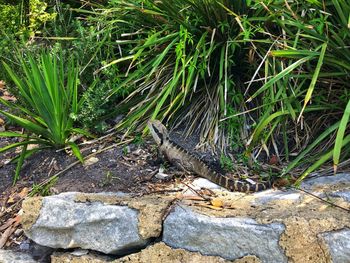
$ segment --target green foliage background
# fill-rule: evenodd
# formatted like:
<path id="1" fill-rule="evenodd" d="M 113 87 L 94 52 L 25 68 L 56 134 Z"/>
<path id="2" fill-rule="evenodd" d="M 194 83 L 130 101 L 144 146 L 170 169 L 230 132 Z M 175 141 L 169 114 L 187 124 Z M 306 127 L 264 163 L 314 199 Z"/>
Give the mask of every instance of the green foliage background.
<path id="1" fill-rule="evenodd" d="M 349 157 L 350 74 L 350 5 L 346 0 L 302 1 L 267 0 L 260 1 L 196 0 L 128 0 L 92 1 L 82 7 L 75 1 L 51 3 L 47 6 L 43 0 L 32 0 L 28 24 L 22 22 L 20 0 L 15 6 L 0 1 L 2 19 L 7 22 L 0 25 L 1 32 L 8 36 L 0 39 L 0 59 L 14 65 L 19 62 L 11 56 L 12 44 L 16 43 L 24 58 L 27 51 L 39 51 L 43 48 L 48 48 L 55 52 L 59 50 L 68 59 L 78 60 L 80 68 L 79 75 L 79 95 L 83 100 L 76 118 L 82 127 L 98 132 L 104 132 L 116 119 L 120 120 L 115 127 L 118 131 L 137 132 L 144 131 L 146 120 L 156 117 L 171 126 L 184 125 L 187 133 L 197 132 L 200 136 L 200 144 L 212 144 L 223 152 L 233 151 L 244 159 L 267 161 L 274 154 L 280 164 L 286 164 L 281 174 L 297 171 L 304 177 L 331 159 L 336 168 Z M 0 78 L 5 79 L 4 71 L 0 69 Z"/>

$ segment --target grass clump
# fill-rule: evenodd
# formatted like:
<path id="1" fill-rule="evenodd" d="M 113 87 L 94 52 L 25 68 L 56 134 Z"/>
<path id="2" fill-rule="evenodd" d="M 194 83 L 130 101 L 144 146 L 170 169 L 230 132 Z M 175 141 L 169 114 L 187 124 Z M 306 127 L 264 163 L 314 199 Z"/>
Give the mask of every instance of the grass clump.
<path id="1" fill-rule="evenodd" d="M 22 141 L 8 145 L 0 149 L 0 153 L 16 147 L 22 147 L 22 152 L 18 160 L 15 180 L 18 179 L 19 170 L 24 158 L 30 154 L 44 148 L 51 147 L 58 148 L 68 146 L 79 160 L 84 161 L 77 145 L 73 142 L 69 140 L 70 136 L 75 133 L 88 135 L 84 130 L 74 127 L 74 122 L 82 102 L 79 98 L 78 91 L 78 84 L 79 84 L 77 64 L 72 60 L 65 61 L 63 57 L 59 54 L 53 54 L 43 51 L 37 60 L 30 54 L 26 54 L 25 58 L 19 58 L 20 64 L 20 74 L 16 73 L 8 64 L 4 63 L 4 67 L 18 89 L 17 96 L 19 103 L 9 103 L 0 97 L 0 103 L 8 107 L 9 111 L 0 110 L 0 113 L 4 115 L 10 120 L 24 129 L 24 134 L 20 133 L 7 131 L 0 133 L 0 136 L 7 137 L 15 137 L 23 139 Z M 27 146 L 32 144 L 41 146 L 28 151 Z"/>
<path id="2" fill-rule="evenodd" d="M 249 5 L 245 1 L 167 0 L 163 1 L 111 1 L 108 9 L 103 10 L 98 18 L 105 21 L 103 29 L 106 33 L 112 35 L 120 51 L 119 56 L 101 68 L 105 69 L 115 64 L 119 65 L 122 81 L 118 87 L 112 90 L 109 96 L 122 91 L 127 97 L 116 107 L 128 114 L 119 127 L 135 128 L 149 118 L 156 118 L 162 120 L 178 120 L 178 123 L 190 123 L 187 128 L 190 132 L 199 127 L 201 134 L 201 139 L 217 142 L 219 138 L 217 131 L 220 125 L 219 120 L 230 112 L 239 110 L 244 91 L 242 86 L 251 68 L 248 59 L 249 52 L 254 52 L 254 45 L 251 40 L 253 36 L 262 34 L 262 30 L 258 23 L 252 23 L 253 16 L 257 17 L 265 12 L 262 6 Z M 241 120 L 236 120 L 235 125 L 239 125 Z"/>
<path id="3" fill-rule="evenodd" d="M 263 151 L 266 158 L 275 155 L 278 163 L 288 162 L 296 156 L 310 156 L 306 159 L 298 157 L 282 172 L 286 174 L 298 166 L 314 164 L 304 172 L 304 177 L 332 157 L 335 166 L 349 154 L 345 147 L 348 143 L 347 139 L 349 88 L 349 32 L 348 28 L 349 4 L 344 1 L 307 1 L 302 3 L 279 1 L 212 1 L 206 0 L 136 1 L 111 1 L 110 6 L 102 11 L 100 18 L 102 30 L 112 36 L 120 55 L 105 65 L 101 69 L 118 64 L 123 82 L 108 95 L 123 91 L 127 96 L 116 108 L 128 114 L 118 126 L 130 129 L 143 124 L 146 119 L 152 118 L 186 124 L 188 133 L 199 128 L 202 142 L 208 140 L 223 147 L 232 146 L 256 161 Z M 326 151 L 325 155 L 320 154 L 320 148 Z"/>
<path id="4" fill-rule="evenodd" d="M 270 17 L 280 30 L 279 35 L 270 35 L 274 44 L 270 47 L 265 60 L 261 62 L 260 76 L 266 76 L 260 82 L 257 77 L 251 79 L 260 85 L 250 96 L 247 101 L 257 101 L 259 106 L 255 109 L 258 118 L 254 117 L 256 126 L 250 137 L 248 150 L 253 151 L 260 147 L 261 142 L 266 149 L 272 149 L 278 155 L 279 159 L 288 161 L 295 156 L 294 160 L 285 168 L 283 174 L 287 174 L 297 167 L 310 166 L 302 172 L 299 182 L 309 174 L 326 162 L 333 159 L 334 171 L 340 162 L 349 157 L 348 145 L 350 137 L 348 126 L 350 91 L 349 79 L 350 63 L 350 51 L 348 47 L 350 40 L 349 25 L 347 19 L 350 14 L 350 4 L 345 1 L 306 1 L 301 4 L 294 2 L 273 1 L 268 7 Z"/>

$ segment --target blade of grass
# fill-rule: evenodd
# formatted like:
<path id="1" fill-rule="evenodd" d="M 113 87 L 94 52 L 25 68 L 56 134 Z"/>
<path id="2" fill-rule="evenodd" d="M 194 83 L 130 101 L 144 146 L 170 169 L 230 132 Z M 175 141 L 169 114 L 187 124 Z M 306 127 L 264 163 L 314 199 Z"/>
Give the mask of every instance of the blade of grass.
<path id="1" fill-rule="evenodd" d="M 312 172 L 318 168 L 327 161 L 330 160 L 333 154 L 334 150 L 332 149 L 325 154 L 323 155 L 311 166 L 301 175 L 295 183 L 296 186 L 299 186 L 302 181 L 303 180 Z M 342 142 L 342 147 L 346 146 L 350 141 L 350 135 L 347 135 Z"/>
<path id="2" fill-rule="evenodd" d="M 22 146 L 22 150 L 20 155 L 16 166 L 15 175 L 13 179 L 13 185 L 15 185 L 15 184 L 20 177 L 20 172 L 25 158 L 28 145 L 29 144 L 25 144 Z M 27 142 L 29 139 L 30 138 L 27 138 Z"/>
<path id="3" fill-rule="evenodd" d="M 322 67 L 323 61 L 325 54 L 327 46 L 327 43 L 324 43 L 322 46 L 318 62 L 314 73 L 309 87 L 306 94 L 303 107 L 298 117 L 297 122 L 299 122 L 302 115 L 304 111 L 306 106 L 310 100 L 316 83 L 318 79 L 321 67 Z"/>
<path id="4" fill-rule="evenodd" d="M 73 153 L 81 163 L 84 163 L 84 159 L 80 151 L 78 146 L 74 143 L 72 142 L 68 142 L 68 144 L 72 150 Z"/>
<path id="5" fill-rule="evenodd" d="M 343 115 L 339 125 L 335 141 L 333 156 L 333 161 L 334 173 L 336 173 L 337 169 L 337 165 L 339 164 L 339 160 L 340 158 L 341 152 L 343 145 L 344 136 L 346 129 L 348 125 L 350 113 L 350 100 L 349 100 L 346 107 Z"/>

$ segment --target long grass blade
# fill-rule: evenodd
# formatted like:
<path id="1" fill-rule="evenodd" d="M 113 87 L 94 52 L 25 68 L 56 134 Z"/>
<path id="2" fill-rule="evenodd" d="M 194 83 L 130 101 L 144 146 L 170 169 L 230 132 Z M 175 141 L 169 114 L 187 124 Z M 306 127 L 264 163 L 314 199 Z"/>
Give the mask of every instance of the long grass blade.
<path id="1" fill-rule="evenodd" d="M 347 104 L 341 120 L 339 125 L 335 141 L 333 156 L 333 160 L 334 172 L 335 174 L 337 170 L 337 166 L 339 163 L 341 152 L 343 145 L 343 143 L 345 132 L 349 122 L 350 110 L 350 99 Z"/>

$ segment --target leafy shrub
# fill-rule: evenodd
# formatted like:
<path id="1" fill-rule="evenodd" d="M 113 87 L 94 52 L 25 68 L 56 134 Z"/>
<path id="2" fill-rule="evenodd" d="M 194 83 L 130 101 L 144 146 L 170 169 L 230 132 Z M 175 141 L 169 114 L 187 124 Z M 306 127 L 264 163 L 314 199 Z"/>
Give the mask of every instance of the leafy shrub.
<path id="1" fill-rule="evenodd" d="M 350 142 L 348 130 L 349 108 L 349 72 L 350 68 L 349 31 L 350 6 L 345 0 L 288 2 L 282 0 L 264 1 L 212 1 L 208 0 L 120 1 L 110 1 L 110 6 L 101 13 L 100 19 L 103 31 L 113 38 L 121 54 L 102 68 L 117 64 L 125 76 L 124 80 L 110 95 L 123 90 L 129 95 L 118 105 L 118 109 L 126 109 L 127 116 L 119 126 L 131 129 L 138 125 L 142 125 L 148 117 L 186 123 L 189 131 L 200 127 L 202 140 L 209 140 L 220 145 L 246 145 L 246 153 L 256 159 L 263 150 L 268 156 L 273 152 L 280 161 L 288 160 L 297 154 L 301 153 L 283 172 L 288 173 L 298 165 L 314 163 L 304 173 L 303 178 L 333 156 L 335 168 L 340 161 L 341 153 L 344 159 L 350 154 L 345 146 Z"/>
<path id="2" fill-rule="evenodd" d="M 112 35 L 120 51 L 120 56 L 102 68 L 119 63 L 120 69 L 126 76 L 123 81 L 110 95 L 124 90 L 128 96 L 119 104 L 118 109 L 128 108 L 127 116 L 120 126 L 132 128 L 140 124 L 147 118 L 154 118 L 172 120 L 181 115 L 180 119 L 188 124 L 190 131 L 199 126 L 201 130 L 201 138 L 217 142 L 219 138 L 218 134 L 219 120 L 225 116 L 233 108 L 240 109 L 241 101 L 237 101 L 234 97 L 243 97 L 243 84 L 252 68 L 248 56 L 255 45 L 251 40 L 254 36 L 263 33 L 260 24 L 251 22 L 265 12 L 263 6 L 248 6 L 245 1 L 225 1 L 191 0 L 135 1 L 110 1 L 110 7 L 101 13 L 100 20 L 106 21 L 103 29 L 106 33 Z M 239 133 L 231 131 L 231 135 L 235 137 Z M 237 118 L 235 125 L 241 121 Z"/>
<path id="3" fill-rule="evenodd" d="M 29 39 L 40 33 L 40 30 L 44 24 L 54 19 L 56 15 L 54 12 L 48 12 L 47 7 L 48 5 L 45 0 L 33 0 L 29 1 L 0 1 L 0 59 L 12 62 L 16 60 L 15 53 L 16 55 L 16 49 L 32 49 L 31 45 L 27 43 Z M 11 80 L 7 78 L 6 72 L 0 63 L 0 79 L 10 82 Z"/>
<path id="4" fill-rule="evenodd" d="M 10 1 L 11 3 L 6 3 L 0 2 L 0 16 L 1 14 L 0 32 L 12 33 L 15 34 L 20 35 L 24 34 L 28 36 L 34 36 L 37 32 L 46 22 L 51 20 L 55 18 L 56 13 L 50 13 L 46 11 L 48 5 L 45 0 L 31 0 L 29 1 Z"/>
<path id="5" fill-rule="evenodd" d="M 18 32 L 19 30 L 19 16 L 18 7 L 12 5 L 0 3 L 0 15 L 1 19 L 0 28 L 0 32 Z"/>
<path id="6" fill-rule="evenodd" d="M 0 149 L 0 153 L 9 150 L 13 148 L 22 146 L 23 151 L 18 162 L 18 167 L 16 171 L 16 178 L 18 178 L 19 170 L 24 157 L 28 155 L 27 146 L 31 144 L 39 144 L 41 148 L 35 148 L 32 152 L 48 147 L 60 147 L 69 146 L 79 160 L 84 161 L 77 146 L 78 145 L 68 140 L 73 133 L 88 134 L 82 130 L 74 127 L 73 123 L 78 113 L 79 108 L 82 102 L 78 97 L 78 68 L 76 64 L 73 60 L 65 61 L 61 54 L 51 55 L 46 52 L 41 52 L 39 61 L 36 61 L 31 54 L 27 54 L 28 62 L 21 58 L 21 69 L 23 76 L 16 73 L 4 62 L 4 66 L 9 75 L 13 80 L 19 90 L 18 94 L 20 103 L 16 104 L 11 104 L 0 98 L 0 102 L 9 108 L 10 112 L 0 110 L 1 113 L 18 125 L 24 128 L 26 132 L 23 135 L 16 132 L 1 132 L 0 136 L 24 138 L 24 140 L 4 147 Z"/>
<path id="7" fill-rule="evenodd" d="M 81 89 L 84 93 L 84 101 L 81 106 L 81 110 L 78 119 L 79 123 L 83 126 L 98 132 L 104 131 L 106 127 L 105 119 L 113 117 L 112 104 L 119 99 L 119 95 L 112 96 L 107 99 L 105 94 L 108 94 L 119 85 L 120 80 L 118 76 L 119 72 L 117 67 L 109 67 L 98 73 L 94 72 L 109 60 L 115 56 L 114 49 L 114 44 L 111 44 L 110 36 L 102 34 L 98 29 L 100 26 L 100 21 L 96 20 L 91 10 L 73 8 L 69 5 L 62 4 L 55 9 L 56 16 L 54 20 L 47 22 L 42 32 L 42 38 L 46 40 L 46 44 L 51 46 L 53 50 L 59 50 L 66 56 L 72 55 L 79 59 L 81 66 L 79 74 L 81 85 Z"/>
<path id="8" fill-rule="evenodd" d="M 283 173 L 287 173 L 297 166 L 303 164 L 313 164 L 305 170 L 299 181 L 328 160 L 333 157 L 335 171 L 342 153 L 342 161 L 350 155 L 347 146 L 350 141 L 350 135 L 347 128 L 349 124 L 350 97 L 349 93 L 350 89 L 349 75 L 350 71 L 350 52 L 348 47 L 350 42 L 350 35 L 348 19 L 350 15 L 350 4 L 346 1 L 334 1 L 306 1 L 301 4 L 295 2 L 287 4 L 280 1 L 273 1 L 269 7 L 271 20 L 283 30 L 284 35 L 272 36 L 273 44 L 269 55 L 264 62 L 265 68 L 264 76 L 272 76 L 263 82 L 260 86 L 250 97 L 248 101 L 261 97 L 269 98 L 265 105 L 261 110 L 257 124 L 250 139 L 250 150 L 256 147 L 261 139 L 265 142 L 271 141 L 278 138 L 278 134 L 282 134 L 284 143 L 279 148 L 275 142 L 275 149 L 280 148 L 277 152 L 288 157 L 289 152 L 300 152 L 296 159 L 289 164 Z"/>
<path id="9" fill-rule="evenodd" d="M 29 15 L 29 24 L 27 29 L 30 36 L 33 36 L 38 33 L 38 30 L 46 23 L 54 19 L 56 15 L 56 13 L 50 13 L 46 11 L 48 5 L 47 4 L 44 0 L 30 0 L 29 8 L 30 12 L 28 15 Z"/>

